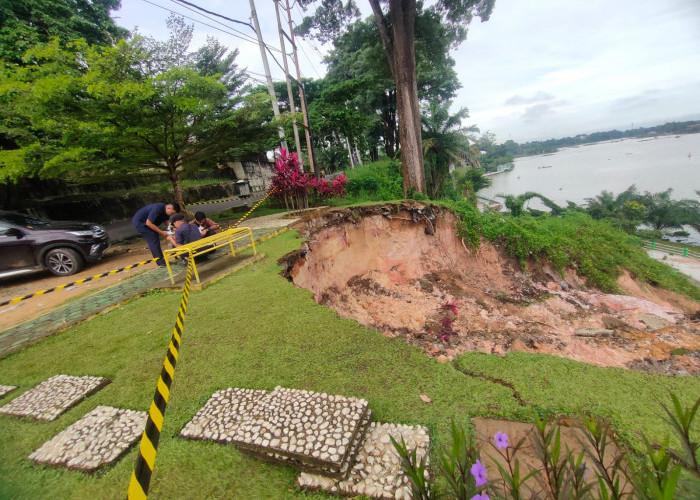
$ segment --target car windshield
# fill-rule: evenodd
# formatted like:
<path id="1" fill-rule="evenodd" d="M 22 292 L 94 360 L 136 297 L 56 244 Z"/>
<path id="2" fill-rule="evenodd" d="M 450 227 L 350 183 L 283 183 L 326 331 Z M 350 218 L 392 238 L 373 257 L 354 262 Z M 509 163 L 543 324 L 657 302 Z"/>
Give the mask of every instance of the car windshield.
<path id="1" fill-rule="evenodd" d="M 37 227 L 48 226 L 49 222 L 36 217 L 31 216 L 18 213 L 5 213 L 0 215 L 0 219 L 13 224 L 30 228 Z"/>

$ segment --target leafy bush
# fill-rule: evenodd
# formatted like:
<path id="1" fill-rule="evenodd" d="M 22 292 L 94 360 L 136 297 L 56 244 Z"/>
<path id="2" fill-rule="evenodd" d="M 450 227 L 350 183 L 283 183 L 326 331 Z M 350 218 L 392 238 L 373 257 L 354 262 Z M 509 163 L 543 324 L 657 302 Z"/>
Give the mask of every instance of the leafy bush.
<path id="1" fill-rule="evenodd" d="M 403 183 L 398 162 L 387 159 L 360 166 L 346 172 L 348 181 L 346 187 L 347 195 L 355 199 L 355 201 L 379 201 L 394 200 L 403 198 Z"/>

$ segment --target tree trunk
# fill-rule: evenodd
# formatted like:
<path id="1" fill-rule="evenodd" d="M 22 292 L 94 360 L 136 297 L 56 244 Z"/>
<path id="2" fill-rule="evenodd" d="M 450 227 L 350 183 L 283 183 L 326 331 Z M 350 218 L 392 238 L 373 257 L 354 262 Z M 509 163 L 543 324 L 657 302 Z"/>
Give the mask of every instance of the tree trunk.
<path id="1" fill-rule="evenodd" d="M 179 184 L 179 178 L 177 172 L 177 164 L 168 160 L 167 163 L 167 167 L 169 178 L 173 186 L 173 191 L 175 200 L 183 210 L 185 206 L 181 190 Z"/>
<path id="2" fill-rule="evenodd" d="M 383 46 L 396 86 L 396 96 L 399 131 L 399 139 L 401 146 L 401 160 L 403 177 L 404 197 L 410 189 L 425 194 L 425 179 L 421 143 L 420 113 L 417 90 L 414 33 L 416 10 L 416 0 L 389 0 L 389 14 L 393 38 L 389 36 L 389 27 L 378 0 L 369 0 L 378 26 Z"/>

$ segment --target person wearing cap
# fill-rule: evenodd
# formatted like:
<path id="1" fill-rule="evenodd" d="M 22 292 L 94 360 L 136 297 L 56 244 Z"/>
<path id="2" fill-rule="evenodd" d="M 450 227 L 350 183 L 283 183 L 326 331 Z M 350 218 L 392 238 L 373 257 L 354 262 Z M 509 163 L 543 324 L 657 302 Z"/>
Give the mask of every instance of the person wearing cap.
<path id="1" fill-rule="evenodd" d="M 165 266 L 162 249 L 161 250 L 159 235 L 168 236 L 167 232 L 157 227 L 173 215 L 181 211 L 178 203 L 154 203 L 143 207 L 136 212 L 132 219 L 132 224 L 139 233 L 145 239 L 154 258 L 159 266 Z"/>
<path id="2" fill-rule="evenodd" d="M 185 215 L 178 213 L 170 216 L 170 223 L 175 230 L 173 236 L 169 238 L 174 247 L 178 247 L 202 239 L 202 235 L 197 225 L 187 223 Z"/>

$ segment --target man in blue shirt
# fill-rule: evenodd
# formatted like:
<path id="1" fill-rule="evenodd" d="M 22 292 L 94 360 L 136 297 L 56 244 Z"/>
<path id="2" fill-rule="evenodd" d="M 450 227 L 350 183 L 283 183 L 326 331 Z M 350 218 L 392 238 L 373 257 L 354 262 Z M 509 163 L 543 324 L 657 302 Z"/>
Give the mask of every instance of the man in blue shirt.
<path id="1" fill-rule="evenodd" d="M 203 237 L 197 225 L 186 223 L 185 216 L 182 214 L 175 214 L 170 217 L 170 223 L 175 229 L 174 236 L 170 241 L 176 247 L 181 246 L 196 241 L 201 240 Z"/>
<path id="2" fill-rule="evenodd" d="M 180 212 L 180 205 L 176 203 L 163 204 L 165 203 L 155 203 L 143 207 L 136 212 L 132 219 L 132 223 L 136 229 L 145 239 L 154 258 L 159 259 L 156 261 L 159 266 L 165 266 L 162 249 L 161 250 L 159 235 L 167 236 L 167 232 L 157 227 L 167 220 L 172 215 Z"/>
<path id="3" fill-rule="evenodd" d="M 170 237 L 169 240 L 175 247 L 177 247 L 196 241 L 203 239 L 203 237 L 198 226 L 194 224 L 187 223 L 186 217 L 182 214 L 178 214 L 171 215 L 170 219 L 170 223 L 175 229 L 174 236 Z M 209 259 L 209 253 L 206 253 L 195 258 L 196 262 L 204 261 Z M 183 258 L 183 263 L 187 263 L 187 258 Z M 201 249 L 211 248 L 210 246 L 206 246 Z"/>

